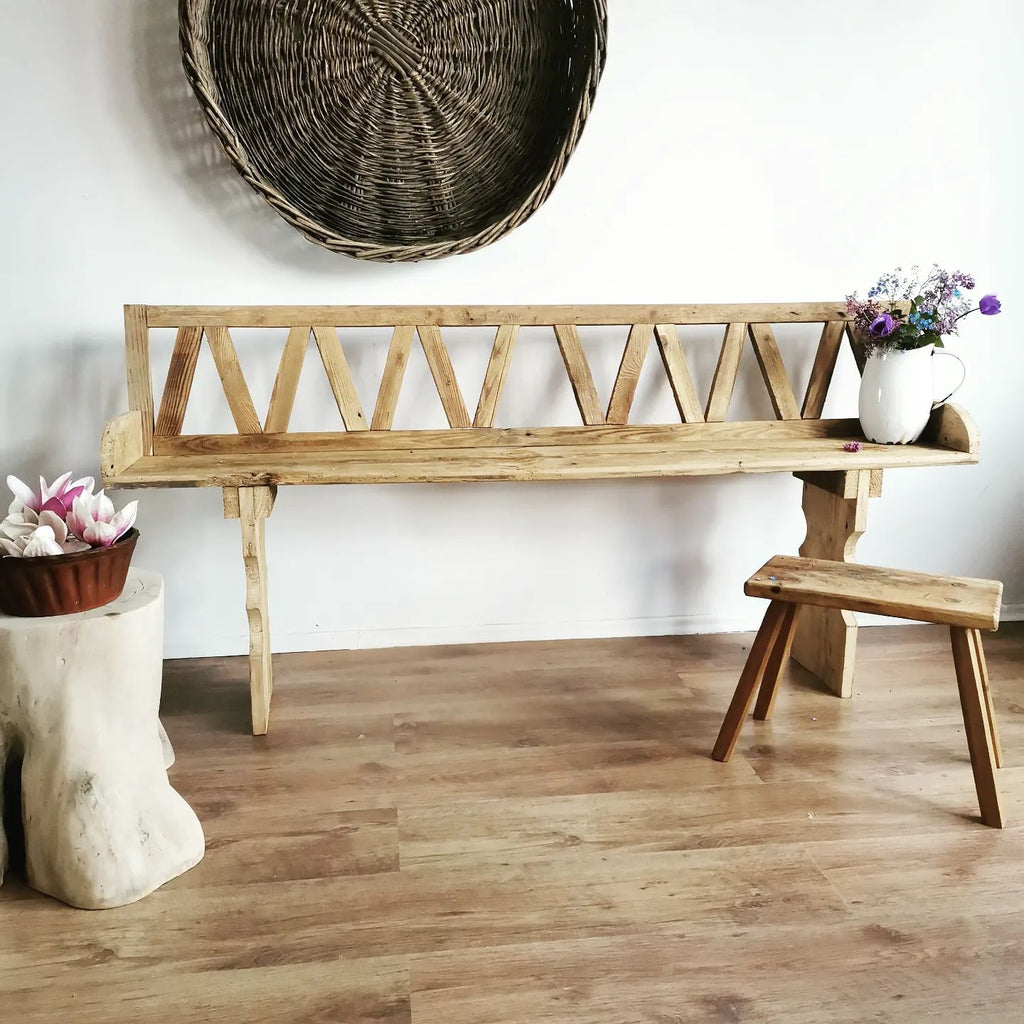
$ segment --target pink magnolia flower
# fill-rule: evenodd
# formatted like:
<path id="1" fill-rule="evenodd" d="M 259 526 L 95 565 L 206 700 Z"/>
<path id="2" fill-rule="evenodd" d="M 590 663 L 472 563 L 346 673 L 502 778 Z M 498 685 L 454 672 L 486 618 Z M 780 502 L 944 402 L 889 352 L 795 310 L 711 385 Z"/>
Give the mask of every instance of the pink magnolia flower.
<path id="1" fill-rule="evenodd" d="M 115 511 L 113 503 L 102 490 L 94 495 L 86 490 L 75 498 L 67 518 L 67 525 L 73 535 L 93 547 L 108 547 L 112 545 L 133 527 L 137 515 L 138 501 L 132 501 L 119 512 Z"/>
<path id="2" fill-rule="evenodd" d="M 20 513 L 26 508 L 36 513 L 50 511 L 65 519 L 75 498 L 84 493 L 91 493 L 95 485 L 95 479 L 87 476 L 71 482 L 72 473 L 69 471 L 56 479 L 51 485 L 41 476 L 39 492 L 35 492 L 27 485 L 13 475 L 7 477 L 7 484 L 15 496 L 9 508 L 9 513 Z"/>

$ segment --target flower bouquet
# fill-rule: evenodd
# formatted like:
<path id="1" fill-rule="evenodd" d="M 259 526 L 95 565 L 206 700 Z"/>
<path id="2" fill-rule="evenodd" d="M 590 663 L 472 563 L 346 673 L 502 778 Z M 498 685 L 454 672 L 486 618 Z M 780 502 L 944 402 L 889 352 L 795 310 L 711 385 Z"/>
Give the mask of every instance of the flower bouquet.
<path id="1" fill-rule="evenodd" d="M 138 504 L 135 500 L 118 512 L 102 490 L 94 494 L 95 480 L 86 477 L 73 481 L 70 471 L 49 484 L 41 477 L 38 492 L 11 475 L 6 480 L 15 497 L 0 525 L 0 610 L 6 614 L 28 616 L 64 614 L 96 608 L 117 598 L 123 589 L 138 533 L 134 528 Z"/>
<path id="2" fill-rule="evenodd" d="M 944 350 L 943 337 L 958 333 L 960 320 L 976 311 L 988 316 L 1000 313 L 1001 305 L 995 294 L 985 294 L 975 307 L 966 294 L 976 287 L 972 275 L 958 271 L 950 272 L 934 265 L 924 278 L 915 266 L 908 275 L 900 268 L 882 275 L 863 300 L 855 292 L 847 297 L 846 310 L 865 357 L 859 400 L 860 427 L 868 439 L 879 443 L 912 443 L 921 435 L 933 410 L 948 401 L 964 382 L 966 369 L 957 355 Z M 955 389 L 936 401 L 933 377 L 934 355 L 950 356 L 960 364 L 961 378 Z"/>
<path id="3" fill-rule="evenodd" d="M 934 265 L 922 282 L 919 268 L 915 266 L 908 275 L 900 268 L 882 275 L 862 301 L 855 292 L 846 299 L 847 311 L 868 352 L 897 350 L 907 351 L 932 345 L 943 348 L 943 336 L 958 333 L 959 321 L 971 313 L 979 312 L 987 316 L 998 314 L 1002 305 L 995 294 L 985 294 L 974 308 L 966 294 L 975 288 L 975 281 L 972 275 L 958 271 L 950 272 Z"/>

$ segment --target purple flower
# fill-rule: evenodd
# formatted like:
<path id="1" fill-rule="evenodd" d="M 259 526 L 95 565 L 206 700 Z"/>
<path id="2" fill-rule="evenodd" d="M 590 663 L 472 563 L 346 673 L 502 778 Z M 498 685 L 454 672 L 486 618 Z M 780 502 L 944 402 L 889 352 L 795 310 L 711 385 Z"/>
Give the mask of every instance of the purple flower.
<path id="1" fill-rule="evenodd" d="M 979 305 L 980 312 L 984 315 L 994 315 L 1000 313 L 1001 309 L 1001 304 L 995 294 L 987 294 L 981 298 Z"/>
<path id="2" fill-rule="evenodd" d="M 890 313 L 880 313 L 871 323 L 868 328 L 868 333 L 875 338 L 884 338 L 888 337 L 896 330 L 897 324 L 895 319 Z"/>
<path id="3" fill-rule="evenodd" d="M 854 453 L 861 451 L 861 443 L 853 441 L 855 442 L 849 442 L 843 445 L 843 450 L 847 452 Z"/>

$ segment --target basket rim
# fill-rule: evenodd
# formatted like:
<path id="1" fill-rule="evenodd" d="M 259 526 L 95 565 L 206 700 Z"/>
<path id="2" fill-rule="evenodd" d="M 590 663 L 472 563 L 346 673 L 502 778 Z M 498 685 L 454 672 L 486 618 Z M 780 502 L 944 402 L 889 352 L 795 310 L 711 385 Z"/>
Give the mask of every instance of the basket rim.
<path id="1" fill-rule="evenodd" d="M 139 531 L 133 527 L 113 544 L 105 547 L 91 548 L 85 551 L 73 552 L 60 555 L 48 555 L 25 557 L 18 557 L 7 555 L 0 557 L 0 566 L 9 563 L 27 567 L 44 565 L 55 566 L 71 564 L 96 558 L 123 546 L 134 546 L 140 535 Z"/>
<path id="2" fill-rule="evenodd" d="M 549 198 L 577 147 L 590 114 L 607 58 L 607 0 L 585 0 L 594 12 L 594 52 L 577 101 L 566 121 L 561 141 L 544 174 L 515 208 L 471 235 L 439 237 L 423 242 L 393 243 L 350 238 L 299 209 L 256 170 L 237 132 L 219 102 L 219 85 L 206 60 L 210 42 L 208 21 L 212 0 L 179 0 L 179 40 L 185 74 L 208 122 L 239 174 L 278 214 L 314 244 L 357 259 L 412 262 L 468 253 L 493 243 L 528 220 Z"/>

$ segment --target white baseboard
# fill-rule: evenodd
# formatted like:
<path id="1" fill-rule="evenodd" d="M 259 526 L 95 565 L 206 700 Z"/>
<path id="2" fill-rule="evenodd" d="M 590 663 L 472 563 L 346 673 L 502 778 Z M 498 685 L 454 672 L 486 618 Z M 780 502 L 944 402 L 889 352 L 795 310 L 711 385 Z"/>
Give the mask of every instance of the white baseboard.
<path id="1" fill-rule="evenodd" d="M 681 616 L 623 620 L 597 620 L 478 625 L 474 626 L 434 626 L 272 634 L 272 649 L 274 653 L 365 649 L 526 641 L 539 641 L 740 632 L 756 630 L 761 617 L 756 611 L 753 617 Z M 170 642 L 165 647 L 165 657 L 171 659 L 242 655 L 248 653 L 248 637 L 242 634 L 220 637 L 204 637 L 201 642 Z M 910 620 L 895 619 L 871 615 L 859 615 L 858 620 L 862 626 L 911 624 Z M 1004 605 L 1001 615 L 1001 621 L 1024 621 L 1024 604 Z"/>
<path id="2" fill-rule="evenodd" d="M 337 650 L 354 650 L 412 646 L 454 645 L 459 644 L 675 635 L 747 631 L 756 629 L 760 618 L 755 609 L 754 617 L 686 616 L 623 620 L 598 620 L 477 625 L 473 626 L 435 626 L 271 634 L 273 653 Z M 195 640 L 166 643 L 165 657 L 171 659 L 238 655 L 248 653 L 248 637 L 239 634 L 225 637 L 205 637 L 198 644 Z"/>

